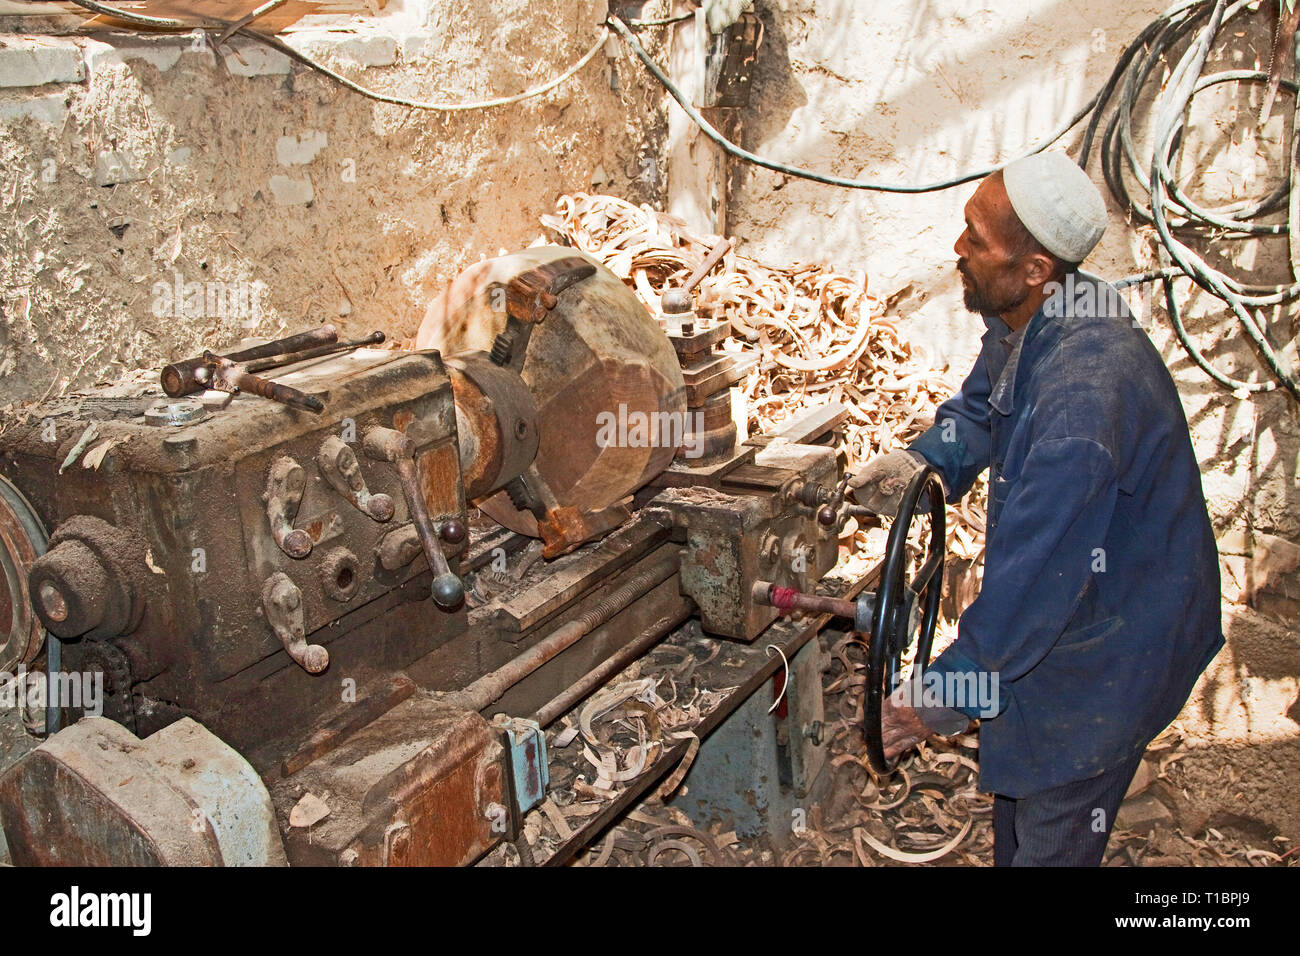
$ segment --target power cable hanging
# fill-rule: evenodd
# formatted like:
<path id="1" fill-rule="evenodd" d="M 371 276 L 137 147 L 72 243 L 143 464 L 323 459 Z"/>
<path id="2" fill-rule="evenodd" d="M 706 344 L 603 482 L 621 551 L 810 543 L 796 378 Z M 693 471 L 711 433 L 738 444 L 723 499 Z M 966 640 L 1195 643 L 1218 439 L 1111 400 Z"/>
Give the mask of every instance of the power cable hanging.
<path id="1" fill-rule="evenodd" d="M 610 16 L 606 22 L 625 42 L 646 68 L 674 99 L 703 133 L 729 155 L 769 170 L 819 183 L 846 188 L 890 193 L 913 194 L 940 191 L 983 178 L 1021 157 L 1015 157 L 997 165 L 964 174 L 951 179 L 920 185 L 901 185 L 873 182 L 825 174 L 762 157 L 738 145 L 715 128 L 695 109 L 690 100 L 646 51 L 626 24 L 616 16 Z M 1091 113 L 1099 98 L 1095 95 L 1075 115 L 1040 144 L 1021 155 L 1026 156 L 1041 152 L 1058 140 Z"/>
<path id="2" fill-rule="evenodd" d="M 601 50 L 609 35 L 608 28 L 602 27 L 595 42 L 577 62 L 563 73 L 544 84 L 516 95 L 469 103 L 444 103 L 416 100 L 371 90 L 342 75 L 277 38 L 252 30 L 240 23 L 204 17 L 186 21 L 137 14 L 107 6 L 94 0 L 69 0 L 74 4 L 89 11 L 141 26 L 166 31 L 191 31 L 197 29 L 221 31 L 223 41 L 231 35 L 241 36 L 271 48 L 361 95 L 379 102 L 418 110 L 438 112 L 465 112 L 506 106 L 545 94 L 558 87 L 581 71 Z"/>
<path id="3" fill-rule="evenodd" d="M 1232 204 L 1211 211 L 1192 201 L 1178 185 L 1169 165 L 1182 143 L 1190 100 L 1207 87 L 1229 82 L 1266 82 L 1267 73 L 1238 69 L 1201 76 L 1209 52 L 1223 24 L 1252 5 L 1253 0 L 1183 0 L 1149 24 L 1123 52 L 1104 87 L 1044 141 L 1021 156 L 1042 152 L 1091 114 L 1078 160 L 1085 169 L 1106 107 L 1119 93 L 1101 140 L 1101 169 L 1109 190 L 1138 221 L 1154 225 L 1168 264 L 1159 269 L 1116 281 L 1119 288 L 1155 281 L 1162 282 L 1171 322 L 1180 343 L 1194 362 L 1217 382 L 1240 393 L 1271 391 L 1281 384 L 1300 399 L 1300 384 L 1285 358 L 1268 341 L 1264 324 L 1251 310 L 1282 305 L 1300 299 L 1300 285 L 1248 286 L 1214 268 L 1176 237 L 1174 231 L 1207 230 L 1218 238 L 1288 235 L 1288 225 L 1256 221 L 1286 205 L 1296 183 L 1280 187 L 1263 200 Z M 783 174 L 838 187 L 901 194 L 918 194 L 944 190 L 980 179 L 1021 157 L 934 183 L 915 185 L 886 184 L 824 174 L 762 157 L 732 142 L 705 119 L 640 44 L 627 22 L 611 15 L 591 48 L 567 71 L 543 85 L 519 94 L 473 103 L 440 103 L 416 100 L 367 89 L 274 37 L 257 32 L 242 23 L 206 18 L 184 21 L 129 12 L 92 0 L 70 0 L 81 8 L 142 27 L 164 31 L 220 30 L 223 39 L 235 34 L 269 47 L 368 98 L 393 105 L 436 112 L 462 112 L 510 105 L 551 91 L 580 72 L 602 48 L 611 31 L 615 31 L 705 135 L 732 157 Z M 1255 346 L 1274 381 L 1246 382 L 1216 370 L 1187 333 L 1173 290 L 1173 281 L 1184 276 L 1226 303 Z M 1157 130 L 1151 155 L 1145 162 L 1138 157 L 1132 126 L 1134 107 L 1143 91 L 1170 47 L 1186 40 L 1207 17 L 1157 99 L 1159 107 Z M 1136 201 L 1128 190 L 1124 167 L 1148 195 L 1150 205 Z M 635 27 L 667 26 L 687 16 L 660 21 L 630 22 Z M 1298 84 L 1283 79 L 1280 87 L 1295 95 Z"/>
<path id="4" fill-rule="evenodd" d="M 1229 8 L 1226 0 L 1184 0 L 1157 18 L 1124 50 L 1105 85 L 1079 112 L 1042 144 L 1024 155 L 1039 153 L 1092 113 L 1078 161 L 1084 169 L 1107 104 L 1121 91 L 1103 139 L 1102 173 L 1112 194 L 1140 220 L 1153 225 L 1171 266 L 1117 281 L 1118 289 L 1155 280 L 1163 283 L 1171 324 L 1181 345 L 1195 363 L 1220 384 L 1239 393 L 1272 391 L 1279 383 L 1300 399 L 1300 388 L 1293 370 L 1267 339 L 1264 326 L 1250 310 L 1285 304 L 1300 297 L 1300 285 L 1248 286 L 1215 269 L 1173 235 L 1173 229 L 1202 228 L 1234 238 L 1288 235 L 1289 225 L 1256 220 L 1286 205 L 1295 183 L 1285 184 L 1263 199 L 1209 211 L 1192 201 L 1178 185 L 1167 163 L 1182 141 L 1186 111 L 1193 96 L 1206 88 L 1228 82 L 1267 82 L 1268 73 L 1236 69 L 1202 77 L 1205 61 L 1223 22 L 1252 5 L 1252 0 L 1239 0 Z M 1225 302 L 1258 351 L 1274 381 L 1248 382 L 1230 377 L 1214 368 L 1191 338 L 1185 326 L 1171 284 L 1182 275 Z M 773 171 L 834 186 L 893 193 L 922 193 L 945 189 L 978 179 L 1013 161 L 936 183 L 917 186 L 889 185 L 827 175 L 760 157 L 732 142 L 707 122 L 616 16 L 607 21 L 706 136 L 731 156 Z M 1206 16 L 1211 20 L 1194 41 L 1160 99 L 1162 124 L 1151 159 L 1143 166 L 1138 157 L 1132 130 L 1133 107 L 1168 47 L 1187 37 Z M 1154 200 L 1149 208 L 1132 200 L 1121 171 L 1125 158 L 1134 177 Z M 1285 79 L 1280 87 L 1295 94 L 1298 85 Z"/>

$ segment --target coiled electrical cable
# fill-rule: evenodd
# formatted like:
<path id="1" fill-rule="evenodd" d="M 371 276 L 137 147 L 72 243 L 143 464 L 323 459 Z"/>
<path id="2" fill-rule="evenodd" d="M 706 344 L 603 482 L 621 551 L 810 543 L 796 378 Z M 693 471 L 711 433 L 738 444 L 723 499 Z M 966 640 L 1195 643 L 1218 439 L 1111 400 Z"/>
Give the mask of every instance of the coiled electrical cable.
<path id="1" fill-rule="evenodd" d="M 1281 385 L 1299 399 L 1300 389 L 1294 370 L 1269 340 L 1259 310 L 1300 299 L 1300 281 L 1288 285 L 1256 286 L 1243 284 L 1211 265 L 1183 240 L 1195 238 L 1241 239 L 1289 234 L 1286 222 L 1263 222 L 1261 218 L 1285 210 L 1296 183 L 1294 169 L 1284 184 L 1262 199 L 1240 201 L 1210 210 L 1191 199 L 1177 181 L 1172 168 L 1185 137 L 1188 112 L 1194 97 L 1205 89 L 1225 83 L 1262 83 L 1268 80 L 1267 72 L 1235 69 L 1204 75 L 1205 65 L 1226 23 L 1250 7 L 1249 0 L 1199 0 L 1172 8 L 1146 28 L 1124 52 L 1101 95 L 1083 141 L 1079 161 L 1085 167 L 1108 102 L 1116 100 L 1100 142 L 1100 164 L 1108 189 L 1135 220 L 1154 226 L 1167 267 L 1118 281 L 1117 287 L 1160 281 L 1170 321 L 1180 344 L 1194 363 L 1216 382 L 1240 394 L 1270 391 Z M 1233 377 L 1216 368 L 1190 337 L 1172 283 L 1183 276 L 1226 304 L 1258 352 L 1273 380 L 1251 382 Z M 1149 155 L 1140 155 L 1134 136 L 1134 111 L 1152 81 L 1163 86 L 1153 102 L 1154 118 Z M 1166 77 L 1158 67 L 1168 62 L 1171 51 L 1186 41 L 1186 48 Z M 1280 87 L 1295 95 L 1297 84 L 1283 79 Z M 1138 198 L 1130 188 L 1130 178 L 1146 195 Z"/>

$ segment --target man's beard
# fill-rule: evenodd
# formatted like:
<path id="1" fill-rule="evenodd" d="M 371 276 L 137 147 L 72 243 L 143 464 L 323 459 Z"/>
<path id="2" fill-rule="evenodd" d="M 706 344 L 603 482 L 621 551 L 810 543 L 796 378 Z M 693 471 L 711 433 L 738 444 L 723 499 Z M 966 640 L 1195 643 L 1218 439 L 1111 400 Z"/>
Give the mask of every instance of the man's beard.
<path id="1" fill-rule="evenodd" d="M 989 296 L 977 283 L 972 276 L 958 268 L 958 272 L 968 281 L 963 288 L 963 305 L 971 312 L 980 316 L 998 316 L 1015 308 L 1024 301 L 1024 296 L 1015 301 L 998 301 Z"/>

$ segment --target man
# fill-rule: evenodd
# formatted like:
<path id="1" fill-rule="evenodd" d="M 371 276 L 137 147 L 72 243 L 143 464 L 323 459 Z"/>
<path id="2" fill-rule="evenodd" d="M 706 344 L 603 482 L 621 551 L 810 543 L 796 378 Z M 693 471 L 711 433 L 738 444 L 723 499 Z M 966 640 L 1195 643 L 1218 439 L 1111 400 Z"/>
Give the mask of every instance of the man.
<path id="1" fill-rule="evenodd" d="M 1062 152 L 1022 159 L 985 179 L 965 208 L 966 228 L 955 245 L 967 308 L 982 316 L 987 327 L 979 357 L 959 392 L 938 409 L 934 425 L 907 449 L 875 457 L 852 481 L 859 502 L 889 514 L 911 478 L 926 463 L 937 470 L 953 503 L 990 467 L 985 567 L 981 593 L 962 616 L 957 640 L 929 665 L 924 695 L 907 684 L 886 701 L 882 718 L 887 757 L 904 751 L 934 732 L 951 733 L 980 716 L 981 789 L 993 792 L 996 865 L 1099 865 L 1115 815 L 1147 744 L 1177 715 L 1201 673 L 1223 644 L 1217 553 L 1184 412 L 1168 370 L 1112 286 L 1077 268 L 1100 239 L 1108 218 L 1102 196 L 1086 174 Z M 992 700 L 961 699 L 963 689 L 992 687 Z M 931 689 L 945 688 L 941 707 Z"/>

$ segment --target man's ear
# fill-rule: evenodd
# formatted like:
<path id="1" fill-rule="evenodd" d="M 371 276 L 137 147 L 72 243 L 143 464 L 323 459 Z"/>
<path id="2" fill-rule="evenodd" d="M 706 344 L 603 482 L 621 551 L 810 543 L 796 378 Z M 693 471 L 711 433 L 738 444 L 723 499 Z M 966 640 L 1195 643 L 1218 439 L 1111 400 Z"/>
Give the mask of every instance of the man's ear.
<path id="1" fill-rule="evenodd" d="M 1056 272 L 1056 263 L 1049 255 L 1035 251 L 1024 258 L 1023 273 L 1026 284 L 1031 287 L 1039 287 L 1051 280 Z"/>

